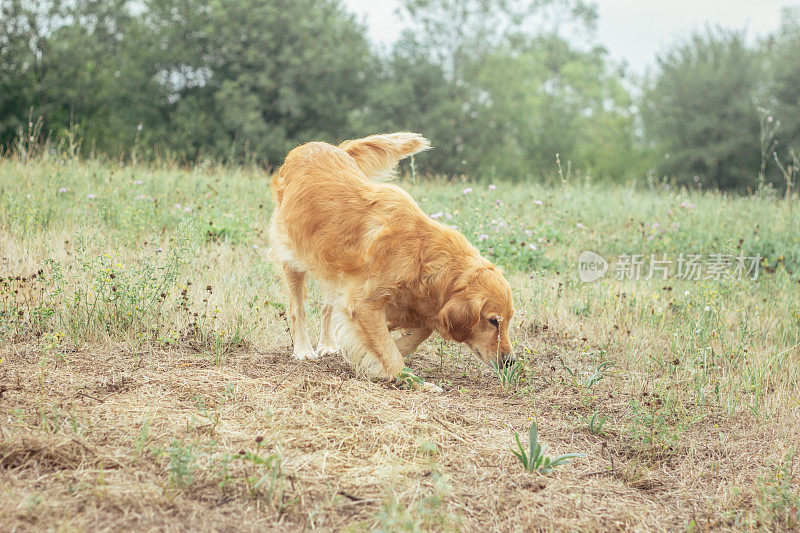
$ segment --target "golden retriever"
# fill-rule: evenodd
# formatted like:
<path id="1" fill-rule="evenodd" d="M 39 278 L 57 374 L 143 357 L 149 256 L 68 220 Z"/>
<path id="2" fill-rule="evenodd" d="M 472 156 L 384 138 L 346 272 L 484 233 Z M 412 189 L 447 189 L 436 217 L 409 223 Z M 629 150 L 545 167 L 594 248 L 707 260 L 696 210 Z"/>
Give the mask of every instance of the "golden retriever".
<path id="1" fill-rule="evenodd" d="M 394 379 L 404 367 L 404 358 L 435 331 L 444 338 L 466 343 L 485 363 L 510 364 L 515 359 L 509 338 L 509 324 L 514 312 L 510 287 L 500 270 L 483 257 L 459 232 L 428 217 L 407 192 L 392 184 L 379 182 L 394 171 L 399 160 L 431 147 L 420 134 L 401 132 L 346 141 L 337 147 L 323 142 L 309 142 L 290 151 L 271 184 L 276 206 L 270 222 L 270 256 L 282 272 L 289 291 L 295 358 L 303 359 L 340 351 L 350 363 L 374 377 Z M 321 312 L 321 335 L 316 351 L 312 348 L 307 329 L 304 305 L 306 274 L 317 280 L 326 300 Z M 425 388 L 438 389 L 427 382 Z"/>

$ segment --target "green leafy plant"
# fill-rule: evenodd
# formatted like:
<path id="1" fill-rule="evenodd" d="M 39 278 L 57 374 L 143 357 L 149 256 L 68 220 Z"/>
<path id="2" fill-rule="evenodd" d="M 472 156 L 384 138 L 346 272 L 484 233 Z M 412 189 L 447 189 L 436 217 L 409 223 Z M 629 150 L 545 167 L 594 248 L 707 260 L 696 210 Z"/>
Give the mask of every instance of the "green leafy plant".
<path id="1" fill-rule="evenodd" d="M 169 448 L 166 452 L 169 457 L 169 464 L 171 479 L 174 486 L 181 488 L 188 488 L 194 483 L 195 479 L 194 475 L 197 467 L 195 454 L 192 446 L 188 446 L 177 440 L 173 440 Z"/>
<path id="2" fill-rule="evenodd" d="M 521 441 L 518 433 L 514 431 L 514 437 L 519 451 L 512 449 L 512 453 L 516 456 L 527 472 L 535 472 L 546 475 L 552 473 L 555 468 L 564 464 L 575 458 L 587 457 L 584 453 L 568 453 L 552 459 L 546 455 L 546 445 L 538 442 L 538 428 L 536 422 L 533 422 L 529 430 L 529 453 L 527 453 Z"/>
<path id="3" fill-rule="evenodd" d="M 291 498 L 290 494 L 292 490 L 286 485 L 286 480 L 292 477 L 284 473 L 282 466 L 282 459 L 279 453 L 272 453 L 265 457 L 249 451 L 243 451 L 238 454 L 230 456 L 223 466 L 224 473 L 222 485 L 230 481 L 230 477 L 227 473 L 227 466 L 230 461 L 242 461 L 246 466 L 246 473 L 243 479 L 245 483 L 249 497 L 255 500 L 260 500 L 276 510 L 279 515 L 283 514 L 287 508 L 297 501 L 299 497 Z M 259 441 L 259 449 L 261 445 Z"/>
<path id="4" fill-rule="evenodd" d="M 603 435 L 604 433 L 603 427 L 605 423 L 609 416 L 601 416 L 594 412 L 591 417 L 585 419 L 589 432 L 595 435 Z"/>
<path id="5" fill-rule="evenodd" d="M 519 385 L 521 375 L 520 366 L 516 363 L 506 366 L 502 366 L 492 361 L 491 367 L 494 374 L 500 382 L 501 386 L 505 389 L 512 389 Z"/>
<path id="6" fill-rule="evenodd" d="M 569 374 L 573 383 L 586 389 L 590 389 L 604 378 L 606 373 L 614 364 L 610 362 L 603 362 L 596 368 L 592 374 L 588 375 L 581 375 L 578 369 L 576 367 L 574 370 L 567 367 L 563 360 L 560 360 L 562 366 Z"/>
<path id="7" fill-rule="evenodd" d="M 266 473 L 262 474 L 255 472 L 251 475 L 244 477 L 250 496 L 254 498 L 258 497 L 262 488 L 265 488 L 267 499 L 271 498 L 277 486 L 278 480 L 282 477 L 281 460 L 277 454 L 271 454 L 266 457 L 262 457 L 254 453 L 248 451 L 246 452 L 234 455 L 230 458 L 244 461 L 256 467 L 262 466 L 266 469 Z"/>
<path id="8" fill-rule="evenodd" d="M 795 461 L 794 451 L 790 451 L 779 464 L 773 465 L 772 471 L 759 478 L 756 499 L 758 506 L 757 516 L 763 524 L 771 526 L 767 529 L 790 531 L 797 531 L 800 524 L 798 509 L 800 509 L 800 487 L 797 476 L 793 473 L 792 465 Z"/>
<path id="9" fill-rule="evenodd" d="M 396 380 L 401 388 L 412 389 L 416 386 L 421 386 L 425 381 L 420 377 L 414 374 L 412 370 L 408 367 L 404 367 L 396 376 Z"/>
<path id="10" fill-rule="evenodd" d="M 149 437 L 151 424 L 152 413 L 148 413 L 143 420 L 142 423 L 139 434 L 134 441 L 134 457 L 138 458 L 142 455 Z"/>

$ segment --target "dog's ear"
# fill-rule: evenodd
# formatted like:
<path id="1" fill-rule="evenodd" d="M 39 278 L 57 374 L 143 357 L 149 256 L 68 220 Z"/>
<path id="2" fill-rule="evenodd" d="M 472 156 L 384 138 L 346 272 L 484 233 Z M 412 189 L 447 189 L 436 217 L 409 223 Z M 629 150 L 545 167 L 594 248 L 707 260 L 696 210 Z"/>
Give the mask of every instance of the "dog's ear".
<path id="1" fill-rule="evenodd" d="M 473 299 L 468 299 L 461 297 L 454 297 L 449 300 L 440 311 L 439 316 L 440 322 L 445 333 L 449 335 L 452 339 L 458 342 L 463 342 L 471 336 L 480 319 L 480 309 L 477 301 Z"/>

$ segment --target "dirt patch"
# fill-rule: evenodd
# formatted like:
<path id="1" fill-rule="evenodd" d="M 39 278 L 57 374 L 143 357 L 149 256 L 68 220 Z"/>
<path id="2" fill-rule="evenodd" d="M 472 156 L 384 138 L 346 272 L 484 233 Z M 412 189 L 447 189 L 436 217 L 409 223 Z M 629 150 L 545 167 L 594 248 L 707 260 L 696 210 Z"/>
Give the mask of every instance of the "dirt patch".
<path id="1" fill-rule="evenodd" d="M 105 468 L 117 468 L 121 466 L 119 462 L 109 458 L 101 457 L 96 450 L 77 439 L 64 440 L 54 439 L 46 440 L 22 437 L 9 439 L 0 443 L 0 469 L 22 469 L 31 468 L 35 465 L 43 469 L 62 470 L 74 470 L 84 465 Z"/>
<path id="2" fill-rule="evenodd" d="M 733 488 L 714 493 L 720 487 L 756 487 L 770 460 L 780 463 L 786 428 L 728 417 L 728 427 L 686 426 L 675 442 L 656 434 L 662 428 L 643 424 L 642 434 L 630 435 L 629 421 L 638 414 L 630 406 L 638 391 L 614 376 L 587 394 L 568 384 L 565 372 L 546 359 L 535 362 L 536 387 L 525 391 L 501 386 L 492 372 L 463 372 L 456 366 L 442 366 L 430 348 L 413 361 L 424 378 L 445 384 L 445 394 L 434 395 L 359 378 L 337 355 L 298 363 L 283 349 L 267 353 L 247 352 L 228 354 L 219 365 L 196 352 L 176 350 L 136 355 L 97 349 L 72 353 L 45 361 L 31 349 L 6 354 L 0 382 L 0 469 L 3 474 L 0 520 L 10 529 L 179 529 L 242 530 L 322 528 L 472 530 L 672 530 L 693 522 L 701 527 L 737 528 L 737 514 L 759 506 L 757 492 L 736 500 Z M 511 453 L 513 430 L 524 435 L 532 420 L 539 421 L 540 437 L 554 454 L 580 451 L 589 455 L 545 476 L 526 473 Z M 583 416 L 599 406 L 610 415 L 604 433 L 588 432 Z M 746 449 L 764 462 L 741 461 Z M 659 405 L 652 400 L 648 416 L 657 417 Z M 772 435 L 770 439 L 756 439 L 756 433 Z"/>

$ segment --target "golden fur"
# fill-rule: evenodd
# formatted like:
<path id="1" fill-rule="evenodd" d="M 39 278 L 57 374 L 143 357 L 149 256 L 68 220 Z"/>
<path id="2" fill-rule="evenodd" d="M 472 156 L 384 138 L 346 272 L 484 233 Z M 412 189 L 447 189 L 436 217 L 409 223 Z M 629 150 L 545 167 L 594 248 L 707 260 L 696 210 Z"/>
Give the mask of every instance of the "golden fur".
<path id="1" fill-rule="evenodd" d="M 404 367 L 403 356 L 410 353 L 435 330 L 444 338 L 466 343 L 483 361 L 505 363 L 513 360 L 508 332 L 513 312 L 511 289 L 500 271 L 488 261 L 459 232 L 428 217 L 408 193 L 395 185 L 375 181 L 391 174 L 400 159 L 429 148 L 429 142 L 418 134 L 402 132 L 347 141 L 338 147 L 322 142 L 307 143 L 292 150 L 271 182 L 276 205 L 270 224 L 271 257 L 282 271 L 289 290 L 295 357 L 304 358 L 339 351 L 353 364 L 373 376 L 391 379 Z M 312 274 L 325 295 L 320 341 L 315 352 L 308 337 L 303 304 L 306 274 Z"/>

